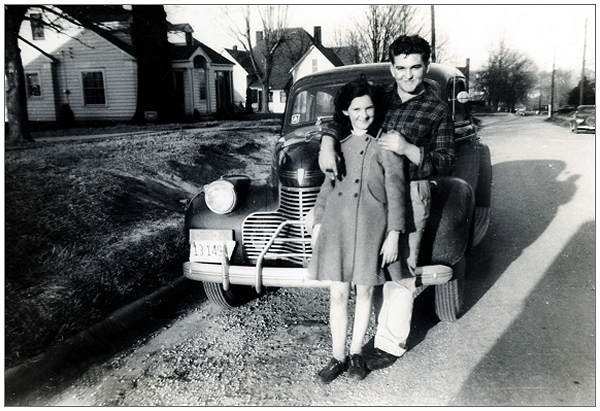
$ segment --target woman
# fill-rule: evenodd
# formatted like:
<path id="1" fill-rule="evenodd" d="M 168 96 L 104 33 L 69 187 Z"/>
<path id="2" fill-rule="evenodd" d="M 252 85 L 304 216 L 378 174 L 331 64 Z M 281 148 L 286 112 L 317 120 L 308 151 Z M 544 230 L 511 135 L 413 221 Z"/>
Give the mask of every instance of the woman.
<path id="1" fill-rule="evenodd" d="M 346 174 L 337 180 L 325 179 L 314 208 L 313 255 L 309 265 L 310 274 L 316 279 L 330 281 L 330 324 L 332 340 L 332 357 L 328 363 L 318 374 L 322 382 L 329 383 L 347 370 L 352 378 L 362 379 L 368 374 L 361 352 L 370 317 L 373 286 L 383 284 L 386 280 L 384 272 L 401 270 L 397 261 L 400 234 L 405 232 L 406 188 L 403 158 L 381 149 L 370 131 L 375 114 L 373 89 L 363 76 L 344 85 L 336 95 L 334 120 L 340 133 L 340 152 L 345 166 Z M 345 344 L 348 321 L 348 304 L 351 283 L 356 286 L 356 302 L 350 356 L 346 356 Z"/>

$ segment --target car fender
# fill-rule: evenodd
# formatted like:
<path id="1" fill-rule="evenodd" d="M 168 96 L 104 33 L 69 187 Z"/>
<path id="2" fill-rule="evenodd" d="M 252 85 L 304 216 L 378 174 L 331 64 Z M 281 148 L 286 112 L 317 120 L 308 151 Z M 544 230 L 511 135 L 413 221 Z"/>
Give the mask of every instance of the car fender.
<path id="1" fill-rule="evenodd" d="M 460 261 L 466 251 L 469 242 L 470 228 L 474 205 L 474 195 L 472 187 L 465 181 L 456 177 L 440 177 L 432 180 L 432 190 L 430 214 L 422 242 L 420 259 L 431 264 L 443 264 L 452 266 Z"/>
<path id="2" fill-rule="evenodd" d="M 241 247 L 242 235 L 242 225 L 245 218 L 252 213 L 259 211 L 271 211 L 277 209 L 278 203 L 278 187 L 268 184 L 252 184 L 245 191 L 237 206 L 232 212 L 225 214 L 218 214 L 211 211 L 206 204 L 203 190 L 195 196 L 188 204 L 185 215 L 185 221 L 184 228 L 186 236 L 188 235 L 188 230 L 194 228 L 201 229 L 234 230 L 234 239 L 238 244 L 235 249 L 232 261 L 236 261 L 240 262 L 245 260 L 243 253 L 243 247 Z"/>

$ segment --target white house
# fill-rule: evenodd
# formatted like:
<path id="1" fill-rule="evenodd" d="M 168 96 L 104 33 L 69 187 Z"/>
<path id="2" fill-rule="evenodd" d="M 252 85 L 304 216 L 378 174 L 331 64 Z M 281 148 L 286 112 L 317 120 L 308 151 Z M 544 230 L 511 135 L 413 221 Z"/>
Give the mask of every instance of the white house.
<path id="1" fill-rule="evenodd" d="M 125 121 L 132 118 L 136 109 L 137 87 L 137 66 L 136 53 L 126 27 L 130 23 L 125 9 L 118 20 L 104 22 L 105 26 L 115 31 L 113 36 L 102 36 L 90 30 L 73 27 L 68 35 L 55 35 L 42 26 L 36 26 L 35 18 L 22 24 L 20 35 L 24 40 L 20 41 L 24 65 L 28 112 L 30 121 L 49 122 L 57 121 L 62 107 L 68 105 L 77 121 L 102 120 L 114 120 Z M 179 111 L 182 116 L 191 116 L 195 114 L 210 114 L 231 106 L 233 99 L 232 75 L 234 63 L 192 37 L 191 25 L 169 25 L 171 72 L 179 105 Z"/>

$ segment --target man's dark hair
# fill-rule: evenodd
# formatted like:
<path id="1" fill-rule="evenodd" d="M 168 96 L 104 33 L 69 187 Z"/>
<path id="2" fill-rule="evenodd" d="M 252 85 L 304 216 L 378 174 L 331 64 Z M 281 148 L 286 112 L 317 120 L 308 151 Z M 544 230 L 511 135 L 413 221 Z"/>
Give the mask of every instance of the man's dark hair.
<path id="1" fill-rule="evenodd" d="M 400 55 L 417 54 L 421 54 L 422 58 L 425 63 L 428 63 L 431 53 L 431 48 L 428 42 L 423 38 L 418 35 L 407 36 L 406 34 L 396 39 L 389 47 L 389 56 L 390 62 L 394 63 L 394 57 Z"/>

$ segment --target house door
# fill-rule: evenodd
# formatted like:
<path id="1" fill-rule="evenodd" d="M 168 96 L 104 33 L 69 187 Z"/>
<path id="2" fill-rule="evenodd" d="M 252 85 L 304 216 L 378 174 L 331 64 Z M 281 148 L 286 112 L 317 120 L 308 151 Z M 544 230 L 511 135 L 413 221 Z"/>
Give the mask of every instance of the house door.
<path id="1" fill-rule="evenodd" d="M 185 110 L 185 103 L 184 80 L 184 71 L 174 71 L 174 85 L 175 99 L 176 109 L 175 111 L 177 116 L 184 117 L 186 113 Z"/>
<path id="2" fill-rule="evenodd" d="M 216 94 L 217 112 L 229 112 L 232 107 L 231 76 L 231 72 L 227 71 L 216 71 L 216 80 L 215 78 L 216 86 Z"/>

